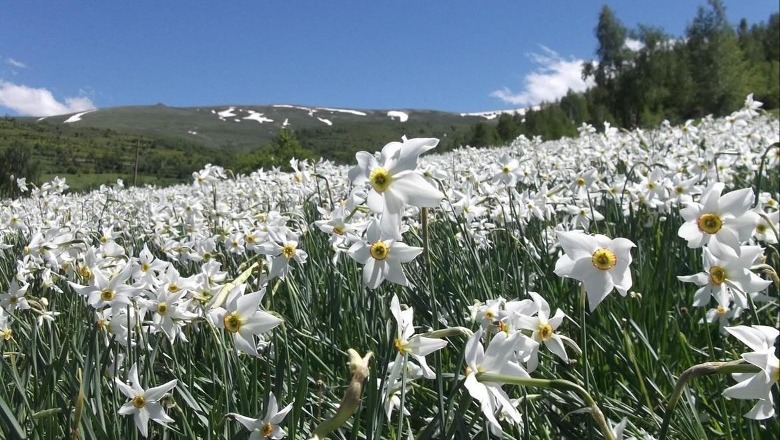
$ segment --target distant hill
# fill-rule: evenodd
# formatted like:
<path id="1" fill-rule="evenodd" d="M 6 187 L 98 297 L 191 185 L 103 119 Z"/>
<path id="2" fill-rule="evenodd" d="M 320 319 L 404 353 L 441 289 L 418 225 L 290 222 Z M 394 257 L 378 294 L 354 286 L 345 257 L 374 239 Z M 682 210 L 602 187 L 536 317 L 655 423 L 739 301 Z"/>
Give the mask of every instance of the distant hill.
<path id="1" fill-rule="evenodd" d="M 260 150 L 275 139 L 282 128 L 291 129 L 302 147 L 321 157 L 343 163 L 353 162 L 355 152 L 360 150 L 377 151 L 388 142 L 403 137 L 438 137 L 441 141 L 438 150 L 447 150 L 466 144 L 476 123 L 483 122 L 494 125 L 502 111 L 464 114 L 427 110 L 402 109 L 388 110 L 346 109 L 281 104 L 256 106 L 226 105 L 180 108 L 160 104 L 148 106 L 116 107 L 72 114 L 40 118 L 21 117 L 0 119 L 0 151 L 26 149 L 38 163 L 42 179 L 63 174 L 78 188 L 114 181 L 118 178 L 133 179 L 137 163 L 140 183 L 166 184 L 183 180 L 206 163 L 220 164 L 229 168 L 240 155 Z"/>
<path id="2" fill-rule="evenodd" d="M 387 141 L 386 136 L 392 134 L 391 138 L 421 135 L 444 138 L 465 134 L 475 122 L 495 119 L 498 113 L 493 112 L 462 114 L 428 110 L 366 110 L 300 106 L 283 104 L 256 106 L 229 105 L 179 108 L 160 104 L 151 106 L 118 107 L 67 115 L 35 119 L 35 122 L 62 123 L 81 128 L 85 127 L 107 129 L 123 132 L 178 139 L 212 148 L 231 150 L 249 150 L 272 139 L 282 127 L 292 128 L 302 143 L 316 146 L 315 151 L 327 152 L 328 148 L 314 138 L 326 137 L 334 140 L 366 143 L 361 148 L 378 148 Z M 354 131 L 344 136 L 337 135 L 346 131 Z M 380 145 L 371 145 L 372 140 Z"/>

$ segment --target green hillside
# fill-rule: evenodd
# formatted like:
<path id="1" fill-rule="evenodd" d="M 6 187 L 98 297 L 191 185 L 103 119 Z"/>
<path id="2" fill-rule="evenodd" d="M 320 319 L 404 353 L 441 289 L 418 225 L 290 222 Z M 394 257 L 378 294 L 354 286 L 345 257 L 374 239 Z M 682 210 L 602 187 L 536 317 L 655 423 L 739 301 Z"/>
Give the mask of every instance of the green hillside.
<path id="1" fill-rule="evenodd" d="M 3 118 L 0 122 L 0 172 L 1 186 L 14 187 L 6 175 L 26 175 L 31 182 L 40 182 L 56 175 L 67 178 L 73 188 L 82 189 L 113 182 L 119 177 L 130 183 L 169 184 L 188 180 L 192 172 L 210 163 L 246 172 L 247 163 L 287 165 L 288 157 L 283 155 L 258 162 L 257 157 L 270 154 L 282 128 L 292 132 L 296 142 L 295 155 L 314 158 L 322 157 L 342 163 L 350 163 L 358 150 L 376 151 L 389 141 L 406 136 L 438 137 L 442 140 L 439 149 L 446 150 L 468 143 L 475 123 L 487 120 L 483 117 L 424 110 L 401 110 L 407 119 L 402 122 L 396 113 L 391 117 L 386 110 L 355 110 L 294 106 L 225 106 L 178 108 L 158 104 L 153 106 L 118 107 L 98 110 L 77 115 L 65 115 L 43 118 Z"/>
<path id="2" fill-rule="evenodd" d="M 362 142 L 386 142 L 386 135 L 391 134 L 397 137 L 414 132 L 438 133 L 442 135 L 466 134 L 474 123 L 485 118 L 436 111 L 420 110 L 401 110 L 409 116 L 405 123 L 389 116 L 386 110 L 354 110 L 282 105 L 260 106 L 238 106 L 230 105 L 206 107 L 178 108 L 158 104 L 153 106 L 121 107 L 97 110 L 83 115 L 79 121 L 66 124 L 75 127 L 98 128 L 181 140 L 188 144 L 200 144 L 207 147 L 230 151 L 247 151 L 273 139 L 281 128 L 285 127 L 293 129 L 301 141 L 326 156 L 333 147 L 330 140 L 320 142 L 320 138 L 325 137 L 347 143 Z M 39 122 L 60 123 L 68 120 L 72 115 L 45 118 Z M 358 134 L 345 136 L 339 134 L 344 132 Z"/>

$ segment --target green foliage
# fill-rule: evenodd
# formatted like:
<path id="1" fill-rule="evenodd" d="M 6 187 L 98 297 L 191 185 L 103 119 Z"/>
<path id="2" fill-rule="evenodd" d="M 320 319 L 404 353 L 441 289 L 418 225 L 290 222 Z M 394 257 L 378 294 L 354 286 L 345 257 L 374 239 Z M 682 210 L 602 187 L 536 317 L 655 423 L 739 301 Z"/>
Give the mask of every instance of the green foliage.
<path id="1" fill-rule="evenodd" d="M 542 136 L 543 140 L 548 140 L 559 139 L 565 136 L 576 136 L 577 132 L 576 127 L 573 122 L 559 105 L 544 105 L 538 110 L 532 110 L 527 112 L 525 116 L 525 123 L 522 127 L 522 133 L 528 137 L 536 135 Z"/>
<path id="2" fill-rule="evenodd" d="M 141 180 L 163 182 L 181 182 L 189 178 L 192 172 L 202 168 L 205 163 L 224 164 L 229 160 L 230 155 L 179 139 L 137 134 L 107 129 L 75 126 L 54 121 L 35 121 L 13 118 L 2 118 L 0 122 L 0 151 L 5 155 L 0 166 L 0 185 L 4 188 L 0 196 L 12 196 L 19 195 L 7 189 L 11 187 L 7 176 L 26 177 L 28 182 L 39 184 L 41 176 L 70 175 L 120 176 L 127 183 L 133 183 L 137 163 L 137 170 Z M 113 181 L 91 180 L 86 187 L 71 185 L 73 189 L 84 189 L 102 184 L 116 182 L 114 177 Z"/>
<path id="3" fill-rule="evenodd" d="M 780 14 L 771 15 L 767 23 L 750 25 L 743 19 L 736 30 L 729 24 L 723 4 L 717 0 L 711 0 L 706 8 L 700 8 L 686 31 L 685 40 L 674 38 L 658 28 L 641 24 L 634 30 L 626 29 L 608 6 L 602 8 L 594 31 L 598 40 L 597 61 L 583 64 L 583 78 L 594 78 L 596 85 L 583 93 L 570 92 L 557 102 L 543 105 L 536 111 L 529 111 L 519 131 L 528 137 L 539 135 L 547 140 L 576 134 L 575 128 L 585 122 L 601 128 L 604 122 L 625 128 L 658 126 L 664 119 L 676 124 L 710 114 L 722 116 L 740 108 L 747 94 L 754 93 L 754 99 L 764 103 L 763 108 L 771 112 L 780 105 Z M 624 45 L 628 37 L 643 43 L 639 50 L 631 51 Z M 509 121 L 504 120 L 501 133 L 511 133 Z"/>
<path id="4" fill-rule="evenodd" d="M 290 170 L 290 160 L 294 158 L 299 159 L 314 159 L 317 154 L 313 151 L 302 147 L 293 130 L 286 128 L 282 128 L 277 134 L 276 138 L 270 142 L 253 151 L 238 154 L 235 160 L 235 171 L 245 173 L 261 168 L 269 168 L 273 166 L 280 167 L 285 170 Z"/>
<path id="5" fill-rule="evenodd" d="M 497 145 L 499 142 L 499 135 L 494 127 L 490 126 L 484 122 L 479 122 L 474 125 L 468 142 L 468 145 L 475 147 L 484 147 Z"/>
<path id="6" fill-rule="evenodd" d="M 33 159 L 32 149 L 18 142 L 0 150 L 0 197 L 18 197 L 21 193 L 16 179 L 24 177 L 32 180 L 36 180 L 40 174 L 38 162 Z"/>

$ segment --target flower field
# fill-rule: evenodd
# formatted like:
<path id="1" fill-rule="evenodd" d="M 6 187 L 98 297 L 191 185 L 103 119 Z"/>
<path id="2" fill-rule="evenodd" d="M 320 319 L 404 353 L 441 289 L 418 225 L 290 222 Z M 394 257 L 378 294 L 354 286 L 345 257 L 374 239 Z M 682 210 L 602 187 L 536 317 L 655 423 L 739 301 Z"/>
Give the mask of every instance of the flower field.
<path id="1" fill-rule="evenodd" d="M 436 153 L 437 138 L 407 138 L 356 155 L 354 167 L 292 160 L 293 173 L 264 169 L 242 176 L 212 165 L 193 175 L 193 184 L 166 188 L 107 186 L 86 194 L 70 194 L 60 178 L 36 187 L 19 180 L 28 197 L 1 202 L 0 221 L 0 438 L 59 439 L 222 439 L 301 438 L 393 439 L 774 438 L 780 427 L 775 411 L 778 389 L 778 216 L 780 148 L 778 119 L 765 115 L 750 96 L 742 109 L 723 119 L 708 117 L 679 126 L 664 125 L 652 131 L 581 128 L 579 138 L 547 142 L 522 137 L 506 147 Z"/>

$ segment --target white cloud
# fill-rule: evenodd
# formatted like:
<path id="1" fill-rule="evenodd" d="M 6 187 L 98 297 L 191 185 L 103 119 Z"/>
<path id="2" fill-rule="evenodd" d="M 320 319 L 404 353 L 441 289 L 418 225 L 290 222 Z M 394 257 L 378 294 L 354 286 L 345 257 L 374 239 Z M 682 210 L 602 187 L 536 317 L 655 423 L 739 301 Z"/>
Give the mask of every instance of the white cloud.
<path id="1" fill-rule="evenodd" d="M 519 93 L 514 93 L 507 87 L 491 92 L 490 96 L 501 100 L 508 104 L 526 106 L 532 106 L 543 102 L 552 102 L 566 95 L 569 89 L 578 92 L 584 91 L 594 85 L 592 77 L 586 81 L 582 79 L 581 71 L 584 60 L 578 59 L 565 59 L 556 52 L 542 45 L 545 54 L 529 54 L 530 58 L 538 66 L 534 71 L 526 75 L 524 79 L 524 90 Z"/>
<path id="2" fill-rule="evenodd" d="M 6 58 L 6 60 L 5 60 L 7 64 L 13 67 L 20 68 L 27 68 L 26 64 L 13 58 Z"/>
<path id="3" fill-rule="evenodd" d="M 21 115 L 30 116 L 50 116 L 92 110 L 96 108 L 93 102 L 87 97 L 70 97 L 64 98 L 64 102 L 58 101 L 49 90 L 42 88 L 34 88 L 5 81 L 0 80 L 0 106 L 8 107 Z"/>

